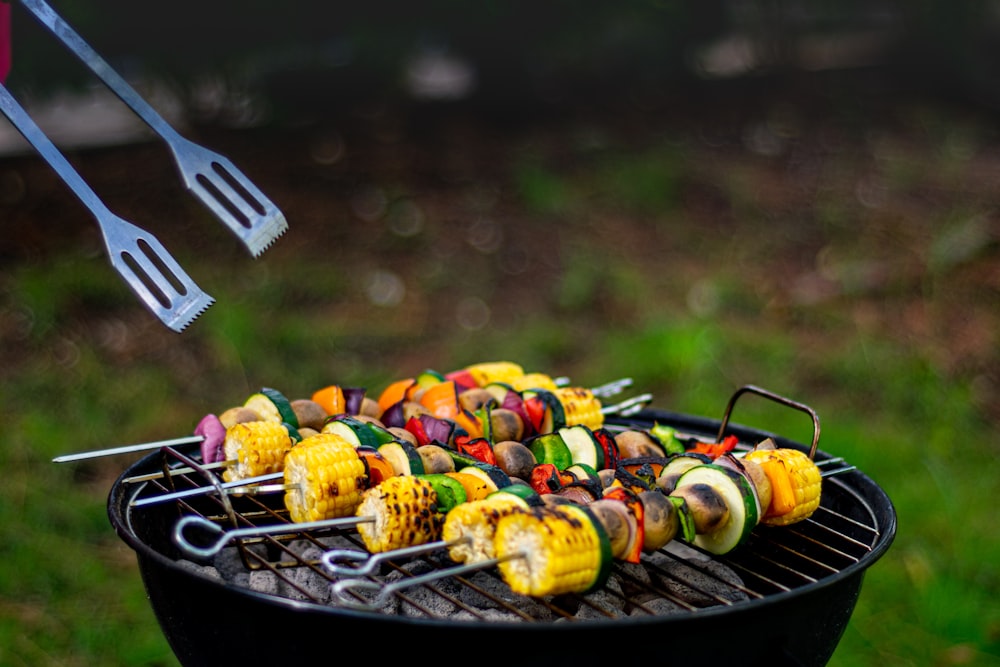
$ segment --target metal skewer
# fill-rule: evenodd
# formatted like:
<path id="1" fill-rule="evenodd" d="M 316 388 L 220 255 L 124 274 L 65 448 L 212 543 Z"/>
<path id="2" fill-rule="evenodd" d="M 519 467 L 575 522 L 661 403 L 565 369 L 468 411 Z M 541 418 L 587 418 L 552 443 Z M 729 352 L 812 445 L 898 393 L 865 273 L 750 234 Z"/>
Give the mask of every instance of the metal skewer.
<path id="1" fill-rule="evenodd" d="M 852 471 L 857 469 L 857 467 L 846 463 L 844 457 L 837 457 L 814 462 L 821 470 L 821 477 L 827 477 Z M 823 469 L 827 466 L 839 465 L 841 466 L 833 469 Z"/>
<path id="2" fill-rule="evenodd" d="M 604 406 L 600 409 L 602 414 L 613 414 L 623 416 L 630 416 L 640 411 L 648 405 L 653 399 L 653 395 L 648 393 L 632 397 L 613 405 Z"/>
<path id="3" fill-rule="evenodd" d="M 189 515 L 180 519 L 174 527 L 173 538 L 176 544 L 191 555 L 208 558 L 215 555 L 221 551 L 229 541 L 237 538 L 302 532 L 327 528 L 349 527 L 365 522 L 374 522 L 376 518 L 368 516 L 359 517 L 355 516 L 343 517 L 311 522 L 281 524 L 235 529 L 227 531 L 215 523 L 201 516 Z M 215 536 L 215 540 L 205 546 L 194 545 L 185 535 L 185 531 L 193 526 Z"/>
<path id="4" fill-rule="evenodd" d="M 200 443 L 204 440 L 204 436 L 197 435 L 165 440 L 117 447 L 63 455 L 55 457 L 52 461 L 58 463 L 68 462 L 100 457 L 132 453 L 157 449 L 169 446 Z"/>
<path id="5" fill-rule="evenodd" d="M 237 460 L 233 459 L 231 460 L 219 461 L 201 465 L 197 469 L 187 466 L 174 468 L 170 468 L 166 474 L 160 472 L 150 473 L 128 477 L 122 480 L 122 484 L 131 484 L 145 482 L 164 478 L 166 476 L 172 477 L 178 475 L 198 473 L 204 471 L 228 467 L 237 464 Z"/>
<path id="6" fill-rule="evenodd" d="M 324 553 L 321 559 L 322 564 L 331 574 L 341 576 L 365 576 L 373 573 L 383 561 L 415 556 L 463 544 L 472 542 L 473 538 L 464 536 L 451 541 L 437 541 L 375 553 L 357 549 L 340 548 L 332 549 Z"/>
<path id="7" fill-rule="evenodd" d="M 278 472 L 219 484 L 193 488 L 181 491 L 147 497 L 132 501 L 129 507 L 140 507 L 200 495 L 206 495 L 221 489 L 225 491 L 234 493 L 253 494 L 261 492 L 265 487 L 268 493 L 279 489 L 273 488 L 280 486 L 283 491 L 287 485 L 255 485 L 259 482 L 264 482 L 283 478 L 284 472 Z"/>
<path id="8" fill-rule="evenodd" d="M 591 392 L 597 397 L 602 398 L 610 397 L 619 393 L 624 389 L 630 387 L 633 383 L 632 378 L 624 378 L 591 388 Z"/>
<path id="9" fill-rule="evenodd" d="M 501 558 L 491 558 L 476 562 L 438 570 L 390 582 L 381 582 L 358 578 L 343 579 L 331 584 L 331 592 L 342 606 L 363 610 L 375 610 L 385 605 L 391 595 L 397 591 L 421 585 L 445 578 L 488 569 L 506 561 L 527 557 L 528 553 L 522 551 L 509 554 Z M 373 591 L 377 594 L 370 600 L 359 600 L 356 596 L 360 595 L 359 591 Z"/>

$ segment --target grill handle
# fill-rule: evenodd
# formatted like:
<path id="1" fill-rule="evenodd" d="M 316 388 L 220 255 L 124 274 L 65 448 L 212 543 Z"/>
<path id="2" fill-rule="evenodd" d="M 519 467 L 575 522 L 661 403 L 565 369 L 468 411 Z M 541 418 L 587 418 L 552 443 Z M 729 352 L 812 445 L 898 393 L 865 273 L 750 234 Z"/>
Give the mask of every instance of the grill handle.
<path id="1" fill-rule="evenodd" d="M 809 453 L 810 459 L 814 459 L 818 446 L 820 434 L 820 425 L 818 415 L 811 407 L 754 385 L 745 385 L 736 390 L 729 401 L 722 419 L 716 441 L 721 442 L 724 436 L 734 406 L 738 398 L 745 393 L 753 393 L 772 400 L 782 405 L 804 412 L 811 417 L 813 424 L 813 437 Z"/>

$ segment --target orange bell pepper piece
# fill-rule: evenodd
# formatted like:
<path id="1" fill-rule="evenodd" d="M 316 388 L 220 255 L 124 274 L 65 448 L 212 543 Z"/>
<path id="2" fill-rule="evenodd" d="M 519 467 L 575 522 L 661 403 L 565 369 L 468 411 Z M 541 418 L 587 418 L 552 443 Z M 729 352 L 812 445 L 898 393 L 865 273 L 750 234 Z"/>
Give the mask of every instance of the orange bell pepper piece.
<path id="1" fill-rule="evenodd" d="M 431 412 L 435 417 L 454 420 L 459 411 L 460 406 L 455 382 L 447 380 L 432 385 L 426 388 L 421 395 L 419 402 Z"/>
<path id="2" fill-rule="evenodd" d="M 378 403 L 383 412 L 393 405 L 405 399 L 408 390 L 415 382 L 415 378 L 407 378 L 395 381 L 386 387 L 380 395 L 378 399 Z"/>
<path id="3" fill-rule="evenodd" d="M 781 459 L 771 458 L 758 462 L 771 483 L 772 493 L 770 506 L 765 510 L 765 516 L 781 516 L 792 511 L 796 505 L 796 498 L 792 483 L 784 463 Z"/>
<path id="4" fill-rule="evenodd" d="M 320 389 L 313 393 L 312 400 L 320 405 L 325 410 L 328 415 L 333 415 L 344 414 L 346 407 L 346 403 L 342 388 L 337 385 L 332 385 L 327 387 Z"/>

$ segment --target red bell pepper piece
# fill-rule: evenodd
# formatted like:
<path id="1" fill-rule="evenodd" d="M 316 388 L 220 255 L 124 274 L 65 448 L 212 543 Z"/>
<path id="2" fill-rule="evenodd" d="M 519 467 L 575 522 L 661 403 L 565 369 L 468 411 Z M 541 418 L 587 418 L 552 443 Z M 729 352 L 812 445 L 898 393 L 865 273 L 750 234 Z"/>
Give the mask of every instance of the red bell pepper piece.
<path id="1" fill-rule="evenodd" d="M 617 469 L 620 458 L 619 448 L 612 432 L 605 428 L 599 428 L 593 431 L 593 434 L 600 444 L 604 454 L 604 468 L 612 470 Z"/>
<path id="2" fill-rule="evenodd" d="M 446 380 L 454 381 L 460 392 L 466 390 L 478 387 L 478 385 L 471 372 L 467 369 L 460 369 L 448 373 L 444 376 Z"/>
<path id="3" fill-rule="evenodd" d="M 428 435 L 421 420 L 416 417 L 410 417 L 405 424 L 405 429 L 411 433 L 416 437 L 418 447 L 429 444 L 433 441 Z"/>
<path id="4" fill-rule="evenodd" d="M 692 447 L 690 447 L 685 451 L 690 452 L 704 454 L 714 459 L 734 449 L 738 443 L 738 438 L 734 435 L 728 435 L 720 443 L 698 442 Z"/>
<path id="5" fill-rule="evenodd" d="M 562 488 L 562 484 L 560 472 L 554 464 L 544 463 L 533 466 L 531 477 L 529 484 L 534 490 L 540 494 L 548 494 L 553 493 Z"/>
<path id="6" fill-rule="evenodd" d="M 536 433 L 541 433 L 545 417 L 547 407 L 544 401 L 539 396 L 534 396 L 523 399 L 523 408 L 529 419 L 531 425 Z"/>
<path id="7" fill-rule="evenodd" d="M 464 435 L 455 438 L 455 444 L 458 452 L 475 458 L 491 465 L 497 465 L 496 457 L 491 444 L 486 438 L 474 438 Z"/>

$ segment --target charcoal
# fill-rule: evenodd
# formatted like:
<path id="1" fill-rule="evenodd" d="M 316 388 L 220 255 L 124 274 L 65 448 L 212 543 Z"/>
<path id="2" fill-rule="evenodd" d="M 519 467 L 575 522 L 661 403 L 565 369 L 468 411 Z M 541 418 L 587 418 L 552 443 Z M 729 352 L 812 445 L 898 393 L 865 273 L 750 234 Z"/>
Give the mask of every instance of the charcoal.
<path id="1" fill-rule="evenodd" d="M 622 562 L 616 569 L 616 574 L 612 577 L 618 579 L 623 589 L 627 587 L 624 582 L 628 581 L 628 585 L 637 586 L 644 588 L 649 585 L 651 580 L 648 570 L 640 563 L 635 563 Z"/>
<path id="2" fill-rule="evenodd" d="M 682 613 L 689 613 L 688 609 L 666 598 L 651 594 L 639 596 L 635 599 L 638 604 L 633 607 L 629 615 L 633 616 L 656 615 L 668 615 Z"/>
<path id="3" fill-rule="evenodd" d="M 325 545 L 326 549 L 351 549 L 356 550 L 360 549 L 357 544 L 357 543 L 340 534 L 334 534 L 321 537 L 318 541 Z"/>
<path id="4" fill-rule="evenodd" d="M 487 618 L 495 618 L 505 620 L 518 620 L 522 617 L 515 610 L 539 620 L 550 620 L 554 614 L 545 606 L 532 598 L 519 595 L 513 592 L 493 570 L 482 570 L 467 576 L 468 586 L 462 586 L 459 590 L 460 601 L 472 608 L 482 611 Z"/>
<path id="5" fill-rule="evenodd" d="M 615 594 L 611 589 L 615 587 L 617 582 L 613 583 L 609 580 L 609 586 L 587 595 L 574 617 L 578 619 L 600 619 L 612 617 L 616 618 L 624 615 L 625 602 L 620 594 Z"/>
<path id="6" fill-rule="evenodd" d="M 393 612 L 412 617 L 431 617 L 446 616 L 456 611 L 456 605 L 436 591 L 447 591 L 450 586 L 452 596 L 456 591 L 456 584 L 448 582 L 448 578 L 443 576 L 426 584 L 408 585 L 407 578 L 440 571 L 436 567 L 422 560 L 403 562 L 399 570 L 390 571 L 382 580 L 384 584 L 400 585 L 396 590 L 397 594 L 389 595 L 386 603 L 391 603 Z"/>
<path id="7" fill-rule="evenodd" d="M 287 568 L 279 588 L 280 594 L 291 599 L 308 600 L 324 603 L 329 601 L 331 594 L 329 580 L 310 568 L 306 567 Z M 308 542 L 293 544 L 293 548 L 302 560 L 309 562 L 318 561 L 323 552 L 313 544 Z"/>
<path id="8" fill-rule="evenodd" d="M 694 548 L 678 540 L 674 540 L 667 543 L 663 548 L 664 551 L 673 555 L 680 559 L 690 562 L 708 562 L 712 560 L 712 557 L 703 551 Z"/>
<path id="9" fill-rule="evenodd" d="M 249 573 L 248 585 L 250 589 L 262 593 L 277 595 L 279 590 L 279 581 L 276 575 L 268 570 L 254 570 Z"/>
<path id="10" fill-rule="evenodd" d="M 214 578 L 222 578 L 221 574 L 215 567 L 206 565 L 201 565 L 192 561 L 184 560 L 178 561 L 178 565 L 185 569 L 205 575 Z"/>
<path id="11" fill-rule="evenodd" d="M 432 590 L 421 586 L 406 589 L 404 593 L 404 599 L 400 600 L 399 609 L 402 615 L 412 617 L 428 617 L 433 618 L 450 617 L 457 609 L 456 605 L 446 598 L 441 596 Z"/>
<path id="12" fill-rule="evenodd" d="M 235 580 L 238 576 L 247 574 L 247 569 L 239 554 L 239 550 L 234 547 L 229 547 L 221 550 L 216 556 L 214 560 L 214 565 L 224 580 L 231 582 Z"/>
<path id="13" fill-rule="evenodd" d="M 730 568 L 712 559 L 695 558 L 685 561 L 679 561 L 660 553 L 652 555 L 648 562 L 656 568 L 651 570 L 657 580 L 657 584 L 673 595 L 697 607 L 704 607 L 722 604 L 726 601 L 733 602 L 747 600 L 746 594 L 736 586 L 742 586 L 741 578 Z"/>

